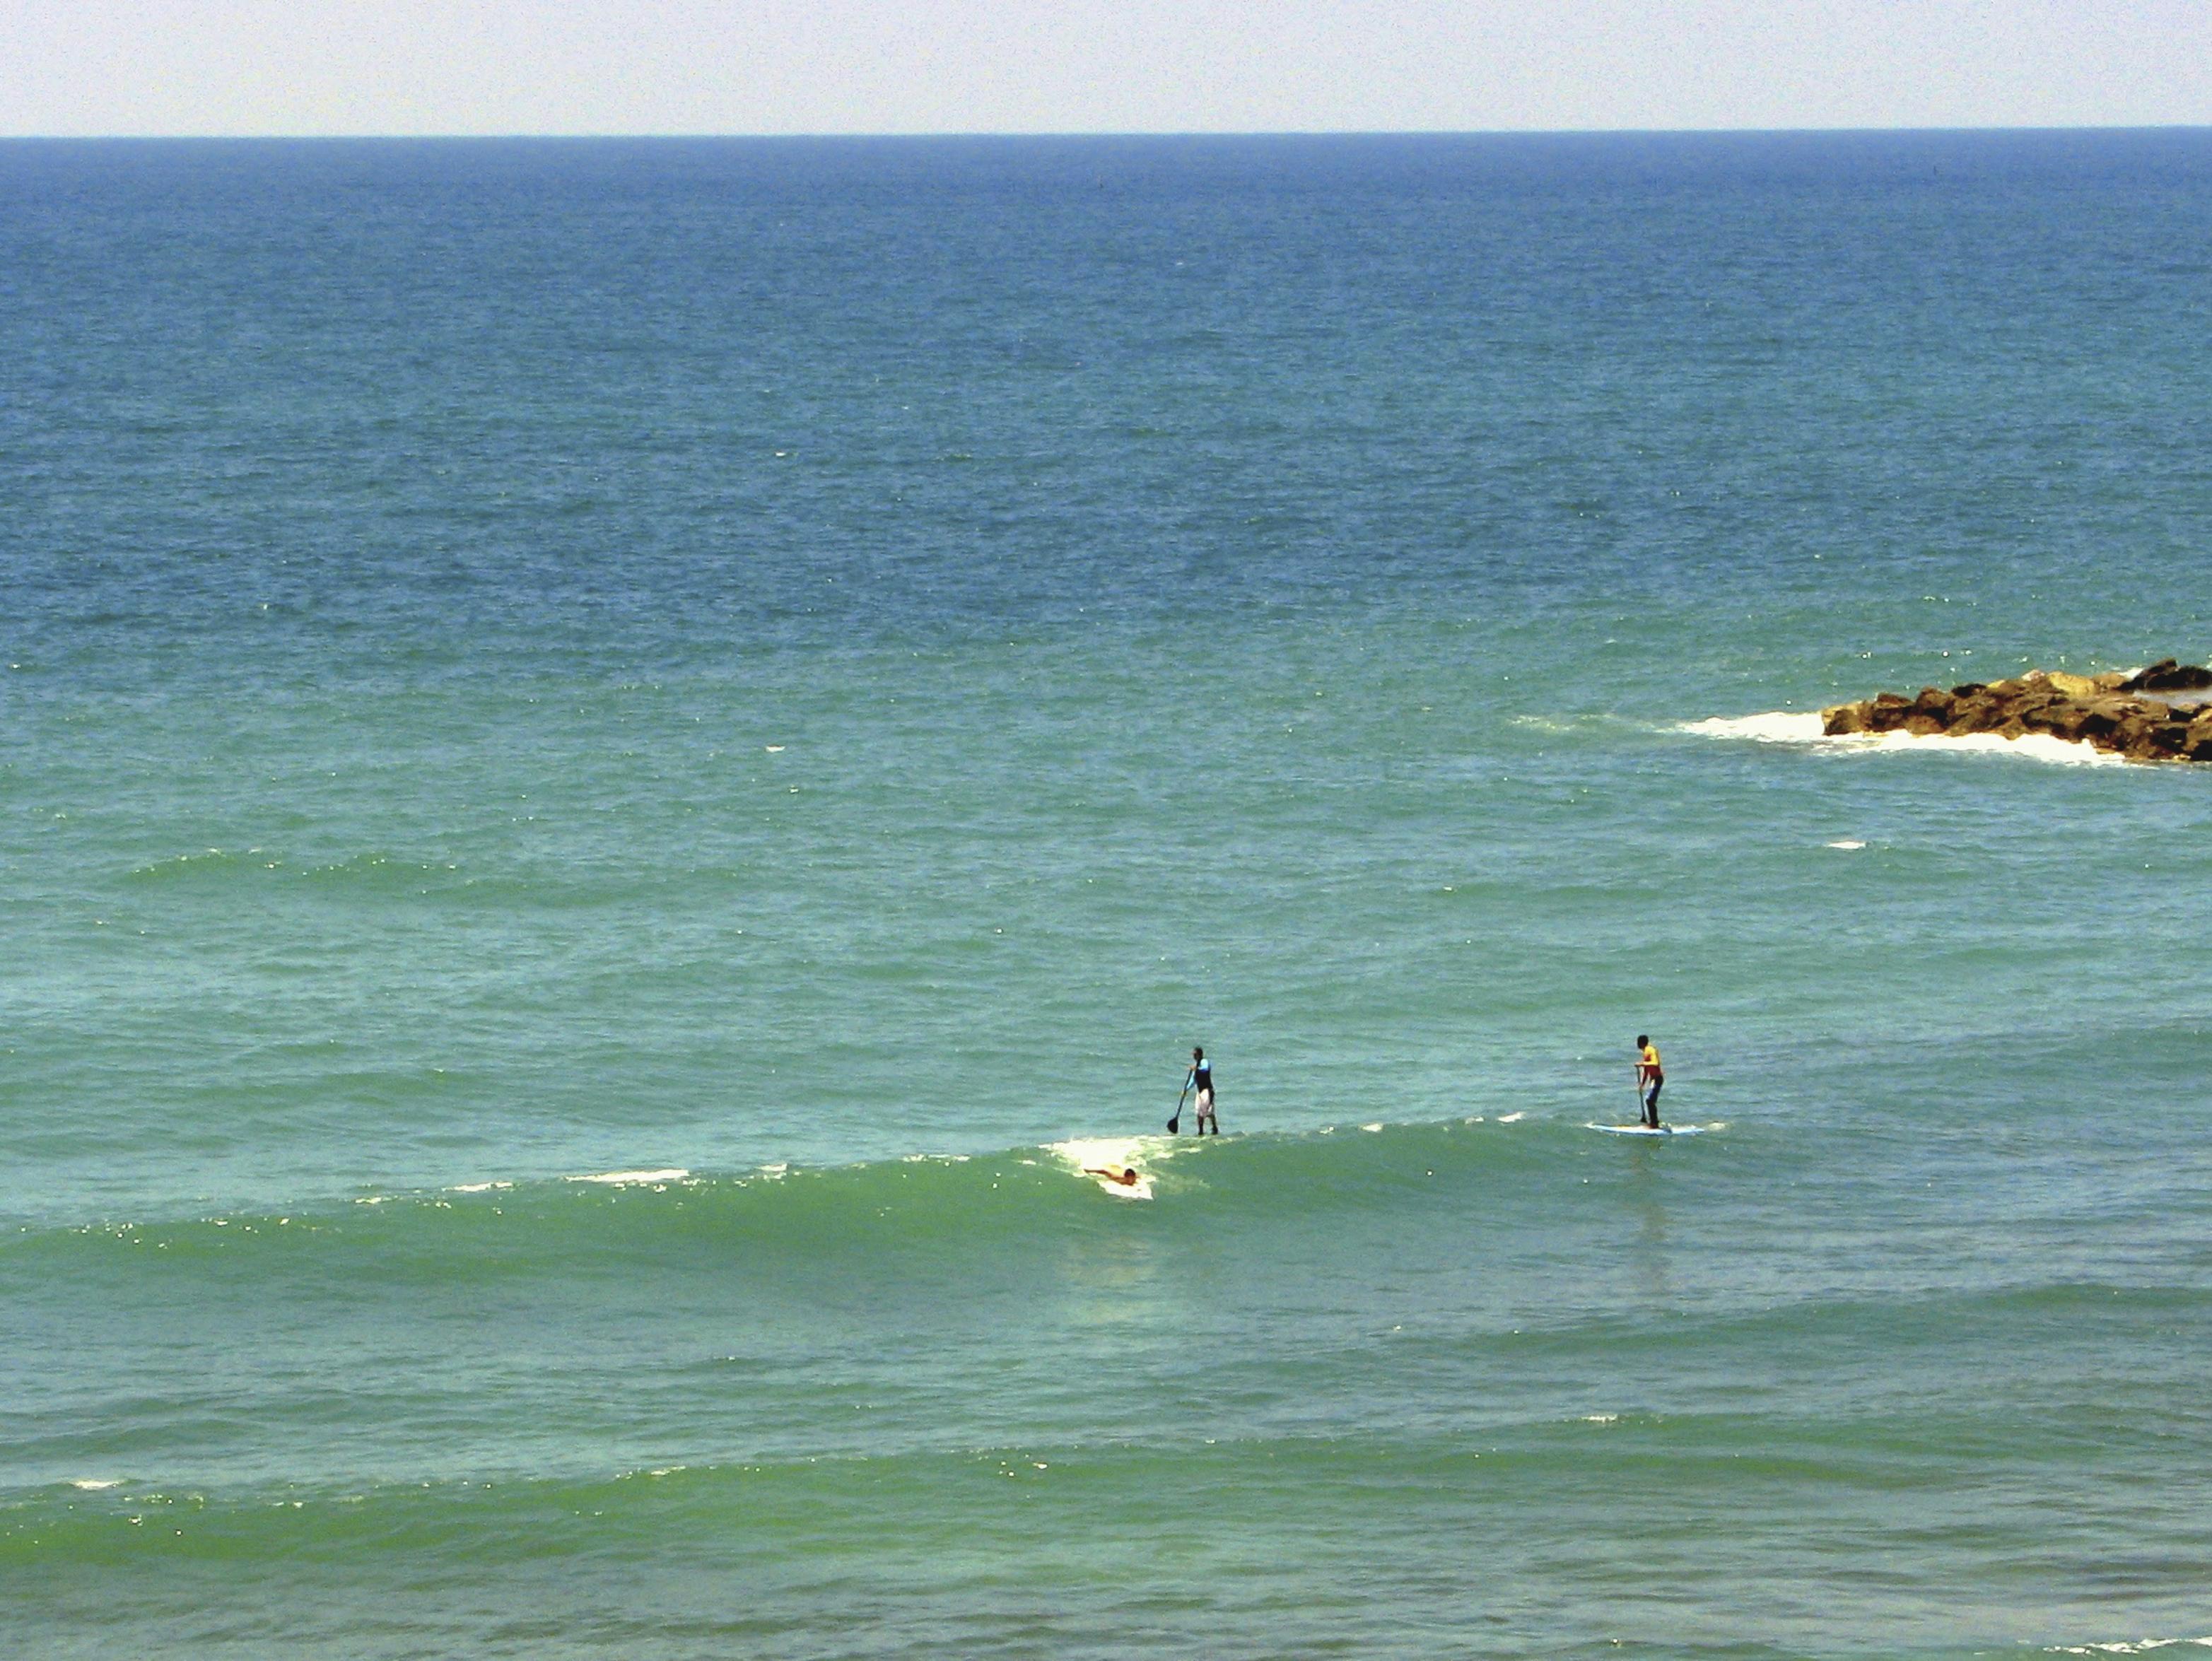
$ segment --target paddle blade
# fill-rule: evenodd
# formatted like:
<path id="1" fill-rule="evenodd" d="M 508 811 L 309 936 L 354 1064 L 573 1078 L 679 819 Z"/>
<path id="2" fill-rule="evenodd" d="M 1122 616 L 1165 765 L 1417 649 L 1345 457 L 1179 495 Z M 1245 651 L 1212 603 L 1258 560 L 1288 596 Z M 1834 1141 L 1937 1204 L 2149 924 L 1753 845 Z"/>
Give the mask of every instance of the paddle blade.
<path id="1" fill-rule="evenodd" d="M 1166 1129 L 1169 1134 L 1179 1134 L 1179 1114 L 1167 1122 Z"/>

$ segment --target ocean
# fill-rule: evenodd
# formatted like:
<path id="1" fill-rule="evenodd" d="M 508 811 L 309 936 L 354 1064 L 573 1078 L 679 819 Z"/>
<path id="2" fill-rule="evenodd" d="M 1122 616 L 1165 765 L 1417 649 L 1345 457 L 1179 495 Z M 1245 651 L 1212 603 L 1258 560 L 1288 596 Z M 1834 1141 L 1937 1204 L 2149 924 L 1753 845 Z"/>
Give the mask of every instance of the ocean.
<path id="1" fill-rule="evenodd" d="M 1369 1657 L 1957 1658 L 2212 1644 L 2212 997 L 2204 985 L 2212 769 L 2124 765 L 2054 741 L 1820 738 L 1818 708 L 1879 690 L 2212 654 L 2212 130 L 2138 132 L 1186 139 L 0 143 L 0 1649 L 29 1658 Z M 1664 1053 L 1671 1141 L 1594 1134 L 1634 1118 L 1634 1038 Z M 1222 1137 L 1165 1136 L 1194 1044 L 1215 1063 Z M 1132 1161 L 1150 1199 L 1109 1195 L 1082 1167 Z"/>

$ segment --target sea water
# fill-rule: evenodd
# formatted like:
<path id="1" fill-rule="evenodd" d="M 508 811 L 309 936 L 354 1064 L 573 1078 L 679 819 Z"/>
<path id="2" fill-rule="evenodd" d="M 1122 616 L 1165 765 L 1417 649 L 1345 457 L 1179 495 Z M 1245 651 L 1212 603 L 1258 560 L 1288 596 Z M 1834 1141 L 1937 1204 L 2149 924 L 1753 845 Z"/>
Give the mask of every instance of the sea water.
<path id="1" fill-rule="evenodd" d="M 1909 1656 L 2102 1651 L 2212 1634 L 2210 770 L 2109 764 L 2073 746 L 1819 738 L 1818 707 L 1877 691 L 2212 652 L 2212 136 L 2165 133 L 1680 137 L 0 145 L 0 1642 L 37 1657 Z M 1634 1117 L 1633 1039 L 1662 1047 L 1672 1143 L 1590 1134 Z M 1213 1059 L 1223 1137 L 1165 1137 L 1193 1044 Z M 1146 1203 L 1082 1175 L 1099 1158 L 1145 1169 Z"/>

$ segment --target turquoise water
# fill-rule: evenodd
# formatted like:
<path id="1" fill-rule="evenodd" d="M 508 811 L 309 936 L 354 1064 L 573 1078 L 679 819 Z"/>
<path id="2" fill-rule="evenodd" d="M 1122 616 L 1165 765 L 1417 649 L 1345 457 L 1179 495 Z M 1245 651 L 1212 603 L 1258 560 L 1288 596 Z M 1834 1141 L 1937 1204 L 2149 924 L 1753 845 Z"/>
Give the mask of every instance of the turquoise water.
<path id="1" fill-rule="evenodd" d="M 0 868 L 11 943 L 0 1002 L 0 1639 L 22 1654 L 732 1656 L 1483 1654 L 1938 1658 L 2212 1635 L 2212 1429 L 2199 1375 L 2212 1325 L 2211 1000 L 2202 983 L 2212 773 L 1950 742 L 1820 743 L 1805 712 L 1880 688 L 2212 654 L 2212 136 L 2189 133 L 1693 138 L 0 146 Z M 1707 1132 L 1656 1146 L 1585 1130 L 1632 1118 L 1631 1039 L 1648 1030 L 1667 1054 L 1668 1116 Z M 1216 1059 L 1224 1138 L 1162 1137 L 1192 1043 Z M 1149 1203 L 1109 1198 L 1076 1167 L 1112 1155 L 1152 1173 Z"/>

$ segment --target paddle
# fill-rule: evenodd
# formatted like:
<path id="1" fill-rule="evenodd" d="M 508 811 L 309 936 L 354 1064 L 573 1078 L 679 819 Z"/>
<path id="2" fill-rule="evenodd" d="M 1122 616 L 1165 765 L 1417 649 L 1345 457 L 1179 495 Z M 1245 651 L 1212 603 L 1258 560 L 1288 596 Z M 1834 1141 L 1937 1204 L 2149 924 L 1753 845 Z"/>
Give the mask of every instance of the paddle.
<path id="1" fill-rule="evenodd" d="M 1185 1097 L 1188 1094 L 1189 1087 L 1188 1082 L 1180 1094 L 1172 1116 L 1167 1123 L 1166 1129 L 1169 1134 L 1179 1134 L 1179 1124 L 1181 1110 Z"/>

